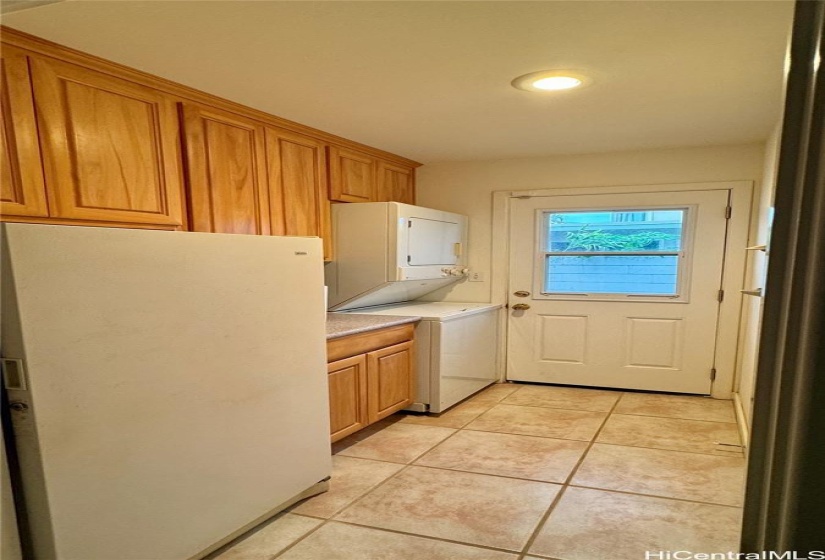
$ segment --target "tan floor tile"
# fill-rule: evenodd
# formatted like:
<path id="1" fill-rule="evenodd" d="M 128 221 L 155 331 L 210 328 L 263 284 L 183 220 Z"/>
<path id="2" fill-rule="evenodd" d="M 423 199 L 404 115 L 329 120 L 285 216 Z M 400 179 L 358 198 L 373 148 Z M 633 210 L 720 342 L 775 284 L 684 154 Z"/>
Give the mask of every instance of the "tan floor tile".
<path id="1" fill-rule="evenodd" d="M 288 513 L 279 516 L 269 523 L 215 558 L 215 560 L 268 560 L 323 522 L 319 520 Z"/>
<path id="2" fill-rule="evenodd" d="M 376 527 L 512 550 L 518 550 L 523 547 L 561 487 L 553 484 L 413 466 L 397 475 L 336 516 L 336 519 Z"/>
<path id="3" fill-rule="evenodd" d="M 504 399 L 501 404 L 506 404 L 526 406 L 535 406 L 564 409 L 609 412 L 622 393 L 615 391 L 608 391 L 568 387 L 525 385 Z"/>
<path id="4" fill-rule="evenodd" d="M 332 477 L 329 482 L 330 488 L 328 492 L 312 497 L 302 502 L 290 511 L 296 513 L 326 518 L 332 516 L 359 497 L 403 468 L 403 465 L 337 455 L 333 458 L 333 466 Z"/>
<path id="5" fill-rule="evenodd" d="M 402 463 L 409 463 L 454 433 L 457 430 L 441 427 L 412 425 L 398 422 L 390 425 L 381 425 L 380 429 L 360 432 L 337 443 L 344 444 L 334 449 L 341 449 L 336 452 L 337 455 Z M 350 440 L 355 443 L 349 444 Z"/>
<path id="6" fill-rule="evenodd" d="M 490 402 L 465 402 L 454 407 L 439 415 L 417 414 L 405 414 L 399 423 L 402 423 L 453 428 L 461 428 L 487 410 L 492 407 L 494 403 Z"/>
<path id="7" fill-rule="evenodd" d="M 691 420 L 612 414 L 595 441 L 612 444 L 724 455 L 741 454 L 735 447 L 729 448 L 734 452 L 717 450 L 716 442 L 739 445 L 739 434 L 736 424 Z"/>
<path id="8" fill-rule="evenodd" d="M 278 558 L 284 560 L 483 560 L 516 560 L 517 555 L 496 551 L 395 533 L 369 528 L 330 522 Z"/>
<path id="9" fill-rule="evenodd" d="M 462 431 L 435 447 L 414 463 L 420 465 L 551 482 L 563 483 L 567 478 L 588 446 L 587 442 L 475 431 Z"/>
<path id="10" fill-rule="evenodd" d="M 614 411 L 623 414 L 666 417 L 734 423 L 736 422 L 732 401 L 714 399 L 707 397 L 642 393 L 625 393 Z"/>
<path id="11" fill-rule="evenodd" d="M 490 386 L 469 399 L 465 402 L 470 402 L 479 403 L 484 402 L 493 403 L 497 403 L 521 387 L 521 385 L 509 383 L 498 383 Z"/>
<path id="12" fill-rule="evenodd" d="M 743 457 L 718 456 L 676 451 L 638 448 L 595 443 L 591 448 L 573 479 L 572 484 L 610 490 L 615 490 L 720 504 L 738 506 L 742 505 L 745 462 Z"/>
<path id="13" fill-rule="evenodd" d="M 660 498 L 623 494 L 578 488 L 568 488 L 530 548 L 531 553 L 571 560 L 643 559 L 646 551 L 672 551 L 687 550 L 697 553 L 738 552 L 741 512 L 739 508 L 677 501 Z"/>
<path id="14" fill-rule="evenodd" d="M 465 427 L 470 430 L 498 432 L 547 437 L 588 441 L 592 439 L 606 416 L 604 412 L 576 411 L 535 407 L 527 407 L 498 404 Z"/>

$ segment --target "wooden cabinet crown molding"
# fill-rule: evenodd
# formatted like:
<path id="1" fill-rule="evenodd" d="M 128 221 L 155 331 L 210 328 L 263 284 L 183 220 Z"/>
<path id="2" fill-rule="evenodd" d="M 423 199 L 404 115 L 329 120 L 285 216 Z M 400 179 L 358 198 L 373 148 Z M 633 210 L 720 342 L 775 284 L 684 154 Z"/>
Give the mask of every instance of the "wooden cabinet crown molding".
<path id="1" fill-rule="evenodd" d="M 413 168 L 421 166 L 419 162 L 344 138 L 267 113 L 184 85 L 46 40 L 15 29 L 0 25 L 0 36 L 3 44 L 21 48 L 43 56 L 55 58 L 153 88 L 178 97 L 182 100 L 197 102 L 260 121 L 266 124 L 313 137 L 335 145 L 367 153 L 375 157 Z"/>

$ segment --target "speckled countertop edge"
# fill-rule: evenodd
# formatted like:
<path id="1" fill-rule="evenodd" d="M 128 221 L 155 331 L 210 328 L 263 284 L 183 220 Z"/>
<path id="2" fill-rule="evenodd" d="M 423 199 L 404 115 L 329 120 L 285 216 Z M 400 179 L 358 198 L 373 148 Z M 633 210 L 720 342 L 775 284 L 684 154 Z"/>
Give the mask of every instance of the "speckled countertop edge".
<path id="1" fill-rule="evenodd" d="M 327 313 L 326 332 L 326 336 L 327 340 L 404 324 L 418 322 L 422 317 L 410 316 L 370 315 L 366 314 L 334 313 Z"/>

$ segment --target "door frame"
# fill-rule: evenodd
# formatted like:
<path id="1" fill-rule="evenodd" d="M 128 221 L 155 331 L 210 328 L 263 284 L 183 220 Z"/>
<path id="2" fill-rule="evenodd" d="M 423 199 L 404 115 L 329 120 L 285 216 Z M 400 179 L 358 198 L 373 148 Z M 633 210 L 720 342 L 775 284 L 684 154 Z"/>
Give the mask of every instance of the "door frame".
<path id="1" fill-rule="evenodd" d="M 716 338 L 716 379 L 712 382 L 711 397 L 719 399 L 732 399 L 738 351 L 740 322 L 743 296 L 740 291 L 744 285 L 747 259 L 746 248 L 748 244 L 751 221 L 751 209 L 754 186 L 753 181 L 724 181 L 714 182 L 567 188 L 494 191 L 493 196 L 491 261 L 491 295 L 492 303 L 507 305 L 509 289 L 510 206 L 510 200 L 516 198 L 603 194 L 627 194 L 657 192 L 673 192 L 715 190 L 728 190 L 730 194 L 729 203 L 731 210 L 726 239 L 722 285 L 725 295 L 720 305 L 719 320 Z M 501 373 L 501 380 L 505 380 L 507 353 L 507 309 L 503 309 L 500 324 L 498 369 Z"/>

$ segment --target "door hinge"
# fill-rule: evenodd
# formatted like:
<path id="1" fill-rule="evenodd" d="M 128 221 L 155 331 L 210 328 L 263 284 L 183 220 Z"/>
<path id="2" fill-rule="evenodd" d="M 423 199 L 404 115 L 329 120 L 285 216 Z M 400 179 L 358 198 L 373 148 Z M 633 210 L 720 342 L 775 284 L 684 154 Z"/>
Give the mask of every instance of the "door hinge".
<path id="1" fill-rule="evenodd" d="M 717 370 L 715 367 L 711 369 L 710 375 L 711 381 L 715 381 L 717 376 Z"/>
<path id="2" fill-rule="evenodd" d="M 721 288 L 718 292 L 718 302 L 723 302 L 725 293 L 726 292 L 722 289 Z"/>
<path id="3" fill-rule="evenodd" d="M 411 264 L 411 255 L 408 255 L 407 258 L 407 264 Z"/>
<path id="4" fill-rule="evenodd" d="M 732 215 L 732 208 L 731 206 L 727 206 L 725 212 L 725 217 L 726 219 L 730 219 Z"/>
<path id="5" fill-rule="evenodd" d="M 408 228 L 411 228 L 413 224 L 409 219 L 408 222 Z"/>

